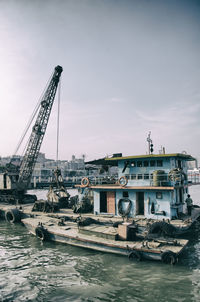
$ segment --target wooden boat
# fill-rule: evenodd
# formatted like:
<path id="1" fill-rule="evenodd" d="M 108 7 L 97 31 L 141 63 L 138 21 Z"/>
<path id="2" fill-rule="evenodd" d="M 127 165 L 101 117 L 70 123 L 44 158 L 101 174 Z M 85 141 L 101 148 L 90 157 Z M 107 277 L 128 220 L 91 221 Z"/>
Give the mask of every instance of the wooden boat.
<path id="1" fill-rule="evenodd" d="M 38 215 L 36 216 L 22 219 L 22 222 L 29 231 L 32 234 L 43 240 L 47 240 L 59 242 L 79 247 L 87 248 L 98 251 L 128 256 L 130 260 L 134 259 L 141 261 L 142 259 L 157 260 L 167 263 L 175 264 L 178 260 L 179 256 L 189 241 L 184 239 L 162 238 L 137 239 L 135 230 L 135 226 L 129 223 L 124 223 L 117 226 L 119 227 L 113 227 L 112 225 L 100 224 L 81 225 L 80 220 L 76 222 L 72 221 L 65 221 L 65 218 L 59 219 L 54 217 L 50 217 L 46 215 Z"/>

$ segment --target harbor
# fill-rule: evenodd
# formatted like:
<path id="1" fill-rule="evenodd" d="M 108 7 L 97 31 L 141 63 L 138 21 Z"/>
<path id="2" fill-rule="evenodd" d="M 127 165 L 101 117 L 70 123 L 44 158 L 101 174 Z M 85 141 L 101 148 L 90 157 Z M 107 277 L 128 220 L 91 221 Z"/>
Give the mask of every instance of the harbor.
<path id="1" fill-rule="evenodd" d="M 107 1 L 91 0 L 42 1 L 2 0 L 0 4 L 0 34 L 1 38 L 0 57 L 0 130 L 1 147 L 0 155 L 0 302 L 200 302 L 200 126 L 199 120 L 200 112 L 200 5 L 199 1 L 165 0 L 111 0 Z"/>

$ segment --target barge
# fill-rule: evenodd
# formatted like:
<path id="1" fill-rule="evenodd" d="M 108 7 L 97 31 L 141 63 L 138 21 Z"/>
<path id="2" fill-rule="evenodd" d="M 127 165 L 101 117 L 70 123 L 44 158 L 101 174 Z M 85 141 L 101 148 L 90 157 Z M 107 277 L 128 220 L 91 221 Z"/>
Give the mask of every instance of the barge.
<path id="1" fill-rule="evenodd" d="M 73 213 L 72 209 L 61 209 L 56 213 L 50 213 L 32 212 L 32 205 L 25 205 L 15 208 L 11 205 L 4 205 L 0 210 L 0 217 L 5 219 L 11 223 L 22 222 L 29 232 L 37 237 L 41 240 L 45 240 L 58 242 L 99 251 L 127 256 L 131 260 L 135 260 L 140 261 L 144 259 L 161 261 L 165 263 L 175 264 L 188 243 L 188 240 L 169 237 L 164 234 L 156 234 L 140 233 L 140 225 L 145 222 L 141 220 L 136 223 L 132 219 L 125 222 L 119 217 L 112 215 L 100 215 L 96 216 L 91 213 L 79 214 Z"/>
<path id="2" fill-rule="evenodd" d="M 66 221 L 64 220 L 58 221 L 58 219 L 42 215 L 39 215 L 35 217 L 22 219 L 22 222 L 31 233 L 42 240 L 49 240 L 63 243 L 79 247 L 86 248 L 98 251 L 128 256 L 130 260 L 135 260 L 140 261 L 144 259 L 161 261 L 168 264 L 175 264 L 188 242 L 189 241 L 184 239 L 164 238 L 155 238 L 144 240 L 135 239 L 135 226 L 129 223 L 124 223 L 116 227 L 109 225 L 101 225 L 93 223 L 87 226 L 82 226 L 78 223 L 71 221 Z M 130 240 L 127 239 L 131 236 Z M 127 233 L 129 234 L 127 238 Z"/>

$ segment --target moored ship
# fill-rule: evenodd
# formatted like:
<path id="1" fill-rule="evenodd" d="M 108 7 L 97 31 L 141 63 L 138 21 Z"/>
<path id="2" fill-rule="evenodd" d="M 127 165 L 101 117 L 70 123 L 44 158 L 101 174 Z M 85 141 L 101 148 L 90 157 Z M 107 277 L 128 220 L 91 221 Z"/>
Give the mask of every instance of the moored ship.
<path id="1" fill-rule="evenodd" d="M 102 159 L 88 162 L 90 164 L 116 166 L 118 170 L 118 180 L 115 182 L 100 183 L 96 180 L 90 182 L 90 178 L 84 178 L 80 187 L 84 189 L 86 187 L 93 191 L 94 199 L 94 215 L 105 214 L 111 214 L 115 216 L 122 216 L 128 220 L 132 220 L 141 226 L 145 230 L 151 223 L 151 232 L 160 232 L 162 231 L 168 235 L 178 235 L 187 231 L 200 215 L 200 209 L 197 207 L 193 207 L 191 215 L 188 215 L 187 208 L 185 201 L 189 192 L 189 185 L 187 177 L 187 162 L 196 160 L 191 155 L 179 153 L 174 153 L 170 154 L 154 154 L 130 156 L 125 157 L 121 156 Z"/>
<path id="2" fill-rule="evenodd" d="M 200 207 L 194 206 L 189 214 L 185 201 L 189 191 L 189 185 L 187 175 L 187 162 L 195 160 L 192 156 L 184 153 L 156 154 L 150 154 L 129 156 L 124 157 L 120 154 L 88 162 L 87 164 L 103 167 L 107 170 L 111 167 L 116 167 L 117 176 L 105 177 L 98 179 L 98 177 L 84 177 L 77 187 L 81 192 L 80 207 L 69 208 L 70 200 L 67 196 L 67 205 L 64 209 L 59 202 L 60 198 L 55 198 L 52 189 L 47 196 L 51 196 L 51 200 L 35 202 L 34 207 L 25 205 L 20 209 L 2 208 L 1 212 L 5 211 L 6 220 L 13 222 L 21 220 L 30 232 L 42 240 L 49 240 L 109 253 L 128 255 L 129 259 L 140 260 L 144 259 L 157 260 L 173 264 L 177 262 L 180 255 L 188 243 L 188 240 L 177 238 L 189 231 L 200 216 Z M 85 205 L 88 201 L 86 196 L 93 196 L 93 210 Z M 41 210 L 39 205 L 49 205 L 50 212 Z"/>

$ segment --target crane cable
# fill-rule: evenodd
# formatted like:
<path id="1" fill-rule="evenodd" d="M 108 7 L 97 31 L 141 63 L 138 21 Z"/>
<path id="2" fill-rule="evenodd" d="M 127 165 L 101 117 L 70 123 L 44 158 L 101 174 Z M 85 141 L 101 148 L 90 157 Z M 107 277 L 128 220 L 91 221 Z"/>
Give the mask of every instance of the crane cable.
<path id="1" fill-rule="evenodd" d="M 58 86 L 58 107 L 57 122 L 57 142 L 56 155 L 57 167 L 58 169 L 58 165 L 59 149 L 59 132 L 60 116 L 60 103 L 61 87 L 61 76 L 60 79 Z"/>
<path id="2" fill-rule="evenodd" d="M 53 74 L 53 71 L 44 89 L 34 110 L 29 120 L 21 137 L 13 154 L 11 158 L 10 163 L 11 163 L 14 156 L 15 155 L 16 155 L 26 135 L 38 111 L 39 110 L 42 99 L 44 98 L 45 92 L 49 84 Z M 25 150 L 27 146 L 28 142 L 27 142 L 22 153 L 23 156 L 25 151 Z"/>
<path id="3" fill-rule="evenodd" d="M 14 155 L 16 155 L 24 139 L 24 138 L 26 135 L 32 123 L 34 118 L 35 118 L 37 112 L 38 112 L 40 105 L 40 99 L 36 106 L 30 118 L 24 131 L 21 137 L 15 150 Z"/>

